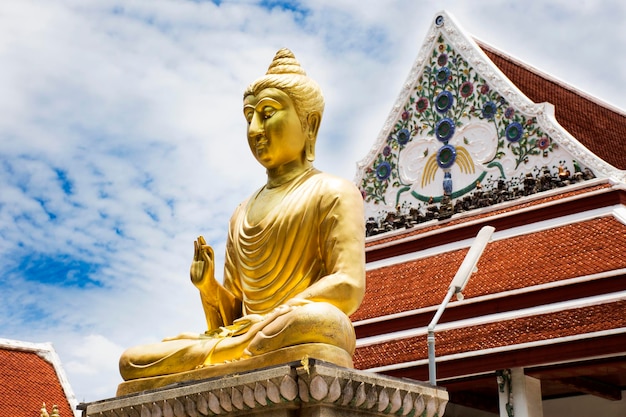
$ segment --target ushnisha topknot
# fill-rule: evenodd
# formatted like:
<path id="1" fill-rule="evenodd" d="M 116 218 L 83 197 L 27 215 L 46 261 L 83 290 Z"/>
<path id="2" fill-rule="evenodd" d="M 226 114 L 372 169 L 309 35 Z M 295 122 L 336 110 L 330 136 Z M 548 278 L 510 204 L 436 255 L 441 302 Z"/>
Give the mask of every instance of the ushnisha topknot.
<path id="1" fill-rule="evenodd" d="M 313 112 L 318 112 L 321 118 L 324 108 L 324 97 L 318 84 L 308 76 L 296 58 L 292 51 L 286 48 L 278 50 L 267 71 L 266 75 L 258 79 L 253 83 L 247 87 L 244 93 L 244 98 L 249 95 L 256 95 L 262 90 L 268 88 L 275 88 L 283 91 L 292 99 L 294 106 L 302 125 L 303 130 L 307 125 L 307 115 Z"/>
<path id="2" fill-rule="evenodd" d="M 276 54 L 273 60 L 268 69 L 266 74 L 298 74 L 303 76 L 307 75 L 302 67 L 295 57 L 292 51 L 286 48 L 281 48 Z"/>

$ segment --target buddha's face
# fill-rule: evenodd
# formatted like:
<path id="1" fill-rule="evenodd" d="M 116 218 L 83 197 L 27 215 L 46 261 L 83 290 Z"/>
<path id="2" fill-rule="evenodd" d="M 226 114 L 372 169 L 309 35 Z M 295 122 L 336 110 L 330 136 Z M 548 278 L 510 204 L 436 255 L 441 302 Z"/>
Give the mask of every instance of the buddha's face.
<path id="1" fill-rule="evenodd" d="M 281 90 L 274 88 L 265 88 L 255 95 L 249 95 L 244 98 L 243 112 L 248 124 L 247 133 L 248 143 L 255 158 L 267 169 L 273 169 L 281 167 L 303 158 L 306 139 L 306 135 L 294 106 L 291 98 Z"/>

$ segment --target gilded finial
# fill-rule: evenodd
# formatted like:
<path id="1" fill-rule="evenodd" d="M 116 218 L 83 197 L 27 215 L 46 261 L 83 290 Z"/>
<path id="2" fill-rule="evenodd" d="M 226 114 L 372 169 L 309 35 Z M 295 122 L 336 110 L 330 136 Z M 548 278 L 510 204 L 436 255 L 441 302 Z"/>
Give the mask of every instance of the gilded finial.
<path id="1" fill-rule="evenodd" d="M 45 402 L 41 404 L 43 405 L 42 406 L 40 412 L 40 417 L 50 417 L 47 411 L 46 407 Z"/>

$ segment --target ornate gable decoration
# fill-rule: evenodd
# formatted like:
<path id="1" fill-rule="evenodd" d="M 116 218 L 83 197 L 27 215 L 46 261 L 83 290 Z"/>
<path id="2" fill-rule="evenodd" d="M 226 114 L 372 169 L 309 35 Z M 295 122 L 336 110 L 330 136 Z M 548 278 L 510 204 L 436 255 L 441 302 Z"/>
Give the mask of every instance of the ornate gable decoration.
<path id="1" fill-rule="evenodd" d="M 388 214 L 410 216 L 413 221 L 447 218 L 456 213 L 498 203 L 601 176 L 618 178 L 624 174 L 597 158 L 558 124 L 551 104 L 532 102 L 499 70 L 472 39 L 464 33 L 446 12 L 437 14 L 405 85 L 373 148 L 358 165 L 356 184 L 360 187 L 366 206 L 366 217 L 370 218 L 368 229 L 370 235 L 385 230 L 371 223 L 374 218 L 380 224 Z"/>

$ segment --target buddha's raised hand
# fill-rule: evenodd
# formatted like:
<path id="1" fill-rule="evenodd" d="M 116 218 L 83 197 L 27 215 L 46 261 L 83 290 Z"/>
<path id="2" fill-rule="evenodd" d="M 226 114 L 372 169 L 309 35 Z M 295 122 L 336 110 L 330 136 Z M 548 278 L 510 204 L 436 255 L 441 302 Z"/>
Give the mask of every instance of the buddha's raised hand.
<path id="1" fill-rule="evenodd" d="M 214 275 L 215 264 L 214 263 L 214 252 L 211 246 L 206 244 L 204 237 L 200 235 L 194 243 L 194 254 L 190 269 L 190 274 L 191 280 L 195 286 L 199 287 L 215 280 Z"/>

